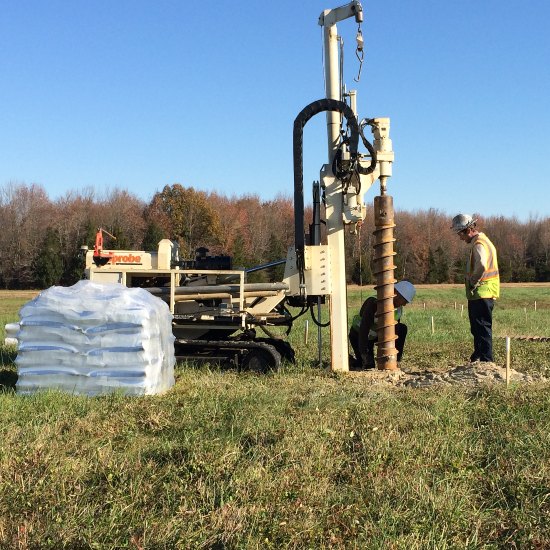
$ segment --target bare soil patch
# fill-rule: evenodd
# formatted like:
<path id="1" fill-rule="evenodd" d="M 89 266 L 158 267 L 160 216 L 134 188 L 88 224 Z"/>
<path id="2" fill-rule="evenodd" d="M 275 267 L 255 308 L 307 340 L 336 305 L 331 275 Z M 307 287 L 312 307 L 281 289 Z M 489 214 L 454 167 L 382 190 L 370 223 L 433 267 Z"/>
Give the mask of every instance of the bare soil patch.
<path id="1" fill-rule="evenodd" d="M 493 363 L 472 363 L 449 368 L 448 370 L 440 369 L 432 371 L 419 371 L 409 368 L 403 370 L 399 369 L 395 371 L 382 371 L 377 369 L 362 371 L 351 371 L 351 375 L 365 381 L 371 385 L 379 385 L 393 387 L 411 387 L 418 388 L 436 385 L 451 385 L 478 386 L 484 384 L 506 384 L 506 368 Z M 524 383 L 545 382 L 549 381 L 545 377 L 521 373 L 511 368 L 509 374 L 509 381 L 515 383 Z"/>

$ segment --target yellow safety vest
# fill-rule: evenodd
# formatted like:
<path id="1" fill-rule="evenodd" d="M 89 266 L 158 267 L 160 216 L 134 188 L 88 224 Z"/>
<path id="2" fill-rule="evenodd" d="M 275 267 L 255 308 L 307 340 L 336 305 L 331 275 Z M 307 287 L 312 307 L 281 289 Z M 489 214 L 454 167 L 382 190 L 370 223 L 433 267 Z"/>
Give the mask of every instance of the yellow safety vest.
<path id="1" fill-rule="evenodd" d="M 481 244 L 486 250 L 488 259 L 486 269 L 482 275 L 479 286 L 472 291 L 470 280 L 473 270 L 474 265 L 473 254 L 473 246 L 472 247 L 466 269 L 466 289 L 467 299 L 472 300 L 486 298 L 498 298 L 500 293 L 500 282 L 497 255 L 495 247 L 485 234 L 479 233 L 476 238 L 474 245 Z"/>
<path id="2" fill-rule="evenodd" d="M 355 315 L 352 320 L 352 328 L 359 332 L 361 320 L 361 315 Z M 394 315 L 395 322 L 399 322 L 401 318 L 403 310 L 403 307 L 400 307 L 395 310 Z M 374 323 L 369 329 L 369 338 L 372 339 L 377 337 L 376 327 Z"/>
<path id="3" fill-rule="evenodd" d="M 376 315 L 375 318 L 375 323 L 370 327 L 369 332 L 369 340 L 372 340 L 377 338 L 376 322 Z M 400 307 L 395 309 L 394 314 L 394 318 L 396 322 L 399 322 L 402 316 L 403 311 L 403 307 L 402 306 Z"/>

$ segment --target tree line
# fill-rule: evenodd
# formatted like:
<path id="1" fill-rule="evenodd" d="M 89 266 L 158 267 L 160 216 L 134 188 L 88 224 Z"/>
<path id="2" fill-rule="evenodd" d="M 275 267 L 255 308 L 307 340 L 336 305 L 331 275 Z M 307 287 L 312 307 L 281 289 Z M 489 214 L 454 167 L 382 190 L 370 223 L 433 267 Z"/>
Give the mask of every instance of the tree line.
<path id="1" fill-rule="evenodd" d="M 7 289 L 46 288 L 53 285 L 70 285 L 82 278 L 84 266 L 80 248 L 83 244 L 93 249 L 97 229 L 101 227 L 116 236 L 116 240 L 105 239 L 105 249 L 156 250 L 160 239 L 168 238 L 179 242 L 181 259 L 193 259 L 197 247 L 206 246 L 212 254 L 232 255 L 234 267 L 253 267 L 285 258 L 288 247 L 294 242 L 293 199 L 281 195 L 272 200 L 263 200 L 258 195 L 228 196 L 173 184 L 156 193 L 148 203 L 127 191 L 115 189 L 100 196 L 91 188 L 77 192 L 73 191 L 56 200 L 51 200 L 42 186 L 10 183 L 0 187 L 0 287 Z M 395 211 L 395 252 L 396 277 L 418 283 L 462 282 L 468 249 L 450 229 L 450 215 L 435 209 L 415 211 Z M 550 282 L 550 217 L 532 218 L 525 222 L 497 216 L 478 219 L 480 229 L 486 232 L 497 248 L 501 280 L 505 282 Z M 365 222 L 355 235 L 346 231 L 346 264 L 348 282 L 358 284 L 375 284 L 372 271 L 374 219 L 370 205 Z M 284 265 L 250 274 L 251 280 L 282 280 Z"/>

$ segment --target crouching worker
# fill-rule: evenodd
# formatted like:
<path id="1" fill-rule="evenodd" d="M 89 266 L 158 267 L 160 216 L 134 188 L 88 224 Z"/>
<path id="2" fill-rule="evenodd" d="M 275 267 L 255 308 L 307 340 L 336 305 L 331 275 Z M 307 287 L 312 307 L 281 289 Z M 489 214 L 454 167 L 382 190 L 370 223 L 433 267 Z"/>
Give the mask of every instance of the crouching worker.
<path id="1" fill-rule="evenodd" d="M 377 304 L 376 297 L 372 296 L 366 299 L 362 305 L 359 314 L 354 317 L 349 334 L 349 339 L 355 355 L 355 359 L 350 356 L 350 367 L 357 369 L 371 369 L 375 367 L 374 346 L 377 341 L 376 320 L 376 315 Z M 407 326 L 401 322 L 403 307 L 413 301 L 416 291 L 414 285 L 408 281 L 401 281 L 396 283 L 394 287 L 396 294 L 394 298 L 395 316 L 396 323 L 395 330 L 397 338 L 395 345 L 398 352 L 397 361 L 401 361 L 407 334 Z"/>

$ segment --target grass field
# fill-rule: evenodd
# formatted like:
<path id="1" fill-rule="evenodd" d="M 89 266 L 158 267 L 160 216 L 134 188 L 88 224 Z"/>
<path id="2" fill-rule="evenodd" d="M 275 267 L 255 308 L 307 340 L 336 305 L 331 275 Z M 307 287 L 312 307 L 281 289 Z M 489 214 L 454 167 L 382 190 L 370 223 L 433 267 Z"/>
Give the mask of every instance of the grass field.
<path id="1" fill-rule="evenodd" d="M 299 320 L 290 338 L 300 360 L 270 375 L 258 376 L 189 365 L 178 365 L 175 387 L 164 396 L 128 398 L 117 395 L 92 399 L 55 393 L 19 397 L 12 389 L 16 379 L 13 349 L 0 347 L 0 412 L 2 416 L 0 454 L 0 548 L 211 548 L 386 548 L 390 549 L 501 548 L 550 548 L 550 384 L 406 389 L 366 384 L 361 376 L 337 375 L 316 367 L 316 333 L 311 322 L 307 346 L 304 342 L 304 320 Z M 441 370 L 466 363 L 472 345 L 461 287 L 420 287 L 416 301 L 405 309 L 409 335 L 402 369 Z M 496 363 L 504 363 L 504 336 L 550 336 L 550 286 L 505 287 L 495 309 L 494 340 Z M 550 376 L 550 343 L 512 340 L 512 367 L 519 371 Z M 16 320 L 18 307 L 29 297 L 12 297 L 0 295 L 0 338 L 5 323 Z M 352 289 L 349 295 L 350 319 L 368 292 Z M 328 358 L 328 333 L 324 332 L 323 351 Z"/>

